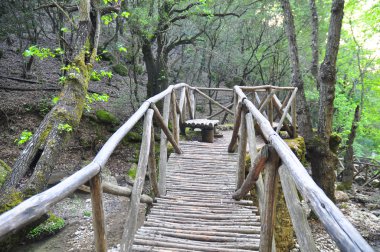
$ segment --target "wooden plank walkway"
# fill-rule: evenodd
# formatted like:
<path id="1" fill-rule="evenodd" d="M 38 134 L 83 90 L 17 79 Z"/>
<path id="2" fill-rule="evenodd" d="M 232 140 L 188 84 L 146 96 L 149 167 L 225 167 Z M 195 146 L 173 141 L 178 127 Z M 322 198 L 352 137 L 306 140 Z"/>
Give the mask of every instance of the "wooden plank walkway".
<path id="1" fill-rule="evenodd" d="M 235 188 L 237 155 L 227 153 L 227 138 L 218 139 L 213 143 L 187 142 L 179 142 L 184 154 L 172 154 L 168 162 L 167 195 L 157 199 L 143 226 L 137 232 L 134 240 L 133 251 L 230 251 L 259 251 L 260 222 L 257 208 L 253 206 L 251 201 L 235 201 L 230 197 Z"/>

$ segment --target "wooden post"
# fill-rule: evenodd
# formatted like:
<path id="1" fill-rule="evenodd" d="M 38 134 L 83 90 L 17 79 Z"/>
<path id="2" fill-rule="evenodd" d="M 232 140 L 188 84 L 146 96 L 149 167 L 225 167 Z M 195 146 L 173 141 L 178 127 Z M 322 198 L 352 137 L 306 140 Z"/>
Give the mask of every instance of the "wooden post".
<path id="1" fill-rule="evenodd" d="M 314 240 L 312 236 L 311 230 L 304 212 L 301 205 L 297 192 L 296 187 L 285 165 L 281 165 L 279 169 L 280 180 L 288 209 L 291 217 L 292 223 L 296 233 L 297 241 L 300 246 L 300 250 L 306 252 L 317 252 L 318 250 L 315 244 Z"/>
<path id="2" fill-rule="evenodd" d="M 190 89 L 186 87 L 185 92 L 186 90 L 186 97 L 187 111 L 188 109 L 190 119 L 194 119 L 193 109 L 191 99 L 190 92 L 189 94 L 190 90 L 189 92 Z"/>
<path id="3" fill-rule="evenodd" d="M 191 110 L 192 118 L 195 119 L 196 106 L 196 102 L 194 92 L 191 88 L 190 93 L 190 100 Z"/>
<path id="4" fill-rule="evenodd" d="M 240 128 L 241 120 L 242 108 L 242 104 L 243 103 L 239 102 L 236 108 L 235 117 L 234 127 L 230 143 L 228 147 L 228 151 L 229 153 L 233 153 L 235 151 L 236 147 L 237 140 L 238 134 Z"/>
<path id="5" fill-rule="evenodd" d="M 297 126 L 296 109 L 296 98 L 295 96 L 292 102 L 291 110 L 292 118 L 293 135 L 293 138 L 297 138 Z"/>
<path id="6" fill-rule="evenodd" d="M 168 142 L 167 137 L 163 129 L 161 129 L 160 147 L 160 151 L 159 172 L 159 182 L 158 180 L 159 191 L 160 195 L 165 195 L 166 193 L 166 176 L 167 158 L 168 160 L 167 153 L 167 144 Z M 170 105 L 171 95 L 166 95 L 164 100 L 163 111 L 163 123 L 167 126 L 169 121 L 170 111 Z"/>
<path id="7" fill-rule="evenodd" d="M 285 119 L 291 104 L 292 104 L 293 98 L 294 100 L 296 95 L 297 89 L 298 88 L 295 88 L 291 96 L 289 101 L 286 105 L 283 111 L 283 113 L 280 120 L 277 128 L 276 133 L 279 133 L 281 129 L 283 123 Z"/>
<path id="8" fill-rule="evenodd" d="M 164 120 L 161 115 L 157 107 L 153 104 L 151 104 L 151 107 L 154 111 L 154 116 L 157 122 L 165 134 L 170 143 L 172 144 L 177 154 L 181 154 L 182 152 L 175 140 L 174 136 L 171 134 L 169 129 L 165 124 Z"/>
<path id="9" fill-rule="evenodd" d="M 242 185 L 245 179 L 245 163 L 247 144 L 247 130 L 246 123 L 245 110 L 243 109 L 241 113 L 240 133 L 238 149 L 238 161 L 237 178 L 236 189 L 238 190 Z"/>
<path id="10" fill-rule="evenodd" d="M 153 192 L 155 197 L 160 197 L 159 188 L 158 189 L 157 178 L 157 173 L 156 169 L 157 169 L 156 165 L 155 150 L 154 128 L 152 124 L 151 135 L 151 139 L 148 163 L 149 172 L 149 176 L 152 189 Z"/>
<path id="11" fill-rule="evenodd" d="M 105 226 L 105 222 L 103 206 L 102 191 L 101 177 L 100 173 L 99 173 L 90 179 L 91 198 L 93 218 L 93 225 L 94 233 L 95 247 L 97 252 L 107 252 L 107 246 Z"/>
<path id="12" fill-rule="evenodd" d="M 176 97 L 174 89 L 171 94 L 171 101 L 172 121 L 173 135 L 176 143 L 178 144 L 179 140 L 179 120 L 177 112 L 177 104 Z"/>
<path id="13" fill-rule="evenodd" d="M 273 128 L 273 103 L 271 98 L 269 99 L 268 110 L 268 118 L 269 122 Z M 270 88 L 272 87 L 268 88 L 268 97 L 272 92 L 272 88 Z"/>
<path id="14" fill-rule="evenodd" d="M 270 252 L 272 249 L 273 236 L 274 232 L 275 217 L 276 201 L 278 174 L 278 168 L 279 158 L 276 152 L 271 145 L 269 148 L 269 158 L 266 164 L 265 171 L 265 181 L 264 186 L 265 194 L 263 214 L 261 221 L 260 244 L 260 252 Z"/>
<path id="15" fill-rule="evenodd" d="M 144 183 L 147 167 L 150 147 L 150 143 L 152 123 L 152 119 L 154 111 L 149 108 L 145 115 L 143 130 L 142 142 L 141 144 L 140 153 L 135 182 L 133 187 L 129 206 L 124 230 L 121 243 L 121 251 L 126 252 L 132 251 L 131 250 L 137 226 L 137 220 L 139 211 L 140 199 Z"/>

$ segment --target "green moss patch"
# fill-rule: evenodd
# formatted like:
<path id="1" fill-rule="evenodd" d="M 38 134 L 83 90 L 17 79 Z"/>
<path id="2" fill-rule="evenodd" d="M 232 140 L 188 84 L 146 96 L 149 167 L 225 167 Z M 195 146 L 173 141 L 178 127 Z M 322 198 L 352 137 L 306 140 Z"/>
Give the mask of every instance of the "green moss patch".
<path id="1" fill-rule="evenodd" d="M 0 214 L 1 214 L 11 209 L 19 204 L 23 201 L 23 196 L 21 192 L 15 191 L 13 191 L 6 194 L 3 199 L 0 206 Z"/>
<path id="2" fill-rule="evenodd" d="M 128 71 L 127 67 L 119 63 L 119 64 L 114 65 L 112 68 L 113 71 L 121 76 L 128 76 Z"/>
<path id="3" fill-rule="evenodd" d="M 30 240 L 39 240 L 55 234 L 61 230 L 65 225 L 65 220 L 51 213 L 49 213 L 49 218 L 42 223 L 37 226 L 33 228 L 27 233 L 26 238 Z"/>
<path id="4" fill-rule="evenodd" d="M 97 110 L 96 112 L 96 116 L 99 121 L 106 124 L 115 125 L 119 124 L 119 119 L 111 113 L 105 110 Z"/>
<path id="5" fill-rule="evenodd" d="M 2 160 L 0 160 L 0 187 L 1 187 L 3 183 L 4 183 L 6 178 L 11 171 L 11 168 Z"/>
<path id="6" fill-rule="evenodd" d="M 305 142 L 303 137 L 296 137 L 298 138 L 290 139 L 284 139 L 284 140 L 288 145 L 293 152 L 301 162 L 304 166 L 306 163 L 306 149 Z"/>

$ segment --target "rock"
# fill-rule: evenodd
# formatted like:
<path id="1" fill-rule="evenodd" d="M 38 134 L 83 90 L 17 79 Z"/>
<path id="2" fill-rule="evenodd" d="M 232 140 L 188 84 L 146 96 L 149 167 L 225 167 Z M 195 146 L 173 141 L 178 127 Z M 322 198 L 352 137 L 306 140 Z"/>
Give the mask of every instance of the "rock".
<path id="1" fill-rule="evenodd" d="M 378 217 L 380 217 L 380 210 L 374 210 L 376 211 L 371 211 L 372 214 Z"/>
<path id="2" fill-rule="evenodd" d="M 363 185 L 365 182 L 365 178 L 361 176 L 357 176 L 354 180 L 358 185 Z"/>
<path id="3" fill-rule="evenodd" d="M 335 194 L 336 201 L 337 203 L 342 202 L 347 202 L 349 199 L 349 197 L 345 192 L 337 190 L 336 189 Z"/>
<path id="4" fill-rule="evenodd" d="M 370 186 L 376 188 L 380 188 L 380 181 L 377 179 L 373 180 L 371 183 L 370 181 Z"/>

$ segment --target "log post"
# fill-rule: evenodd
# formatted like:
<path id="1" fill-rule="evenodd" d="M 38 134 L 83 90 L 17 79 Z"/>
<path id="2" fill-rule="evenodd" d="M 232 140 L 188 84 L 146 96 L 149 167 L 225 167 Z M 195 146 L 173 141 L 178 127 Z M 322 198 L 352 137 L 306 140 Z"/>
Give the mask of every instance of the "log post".
<path id="1" fill-rule="evenodd" d="M 299 243 L 301 251 L 310 252 L 314 252 L 318 251 L 312 236 L 311 230 L 304 212 L 301 205 L 294 182 L 291 177 L 285 165 L 281 165 L 279 169 L 279 174 L 282 187 L 285 198 L 286 203 L 291 217 L 292 223 L 296 233 L 298 243 Z"/>
<path id="2" fill-rule="evenodd" d="M 94 233 L 95 247 L 97 252 L 107 252 L 107 246 L 105 226 L 104 210 L 103 207 L 102 190 L 101 175 L 99 173 L 90 179 L 90 184 L 91 198 L 93 218 L 93 225 Z"/>
<path id="3" fill-rule="evenodd" d="M 273 103 L 271 98 L 270 96 L 268 107 L 268 119 L 271 126 L 273 127 Z M 270 86 L 268 89 L 268 97 L 269 97 L 271 93 L 272 95 L 272 89 Z"/>
<path id="4" fill-rule="evenodd" d="M 265 181 L 264 186 L 265 194 L 263 214 L 261 221 L 260 244 L 260 252 L 272 252 L 272 246 L 274 230 L 275 215 L 276 203 L 275 199 L 276 199 L 278 175 L 278 167 L 279 159 L 278 155 L 271 145 L 269 148 L 269 158 L 265 166 Z"/>
<path id="5" fill-rule="evenodd" d="M 172 121 L 173 135 L 176 143 L 178 144 L 179 140 L 179 120 L 177 112 L 177 104 L 175 91 L 173 90 L 171 94 L 171 101 Z"/>
<path id="6" fill-rule="evenodd" d="M 240 128 L 242 109 L 242 104 L 243 103 L 239 102 L 236 108 L 235 117 L 235 119 L 233 131 L 231 139 L 231 141 L 228 147 L 228 152 L 233 154 L 234 150 L 235 152 L 238 135 L 238 133 Z"/>
<path id="7" fill-rule="evenodd" d="M 283 113 L 280 120 L 277 128 L 276 133 L 279 133 L 281 129 L 283 123 L 288 113 L 288 111 L 292 103 L 293 99 L 295 99 L 296 94 L 297 92 L 297 88 L 295 88 L 294 91 L 293 91 L 288 103 L 286 105 L 283 111 Z"/>
<path id="8" fill-rule="evenodd" d="M 295 96 L 292 102 L 291 110 L 292 118 L 293 137 L 293 138 L 297 138 L 298 134 L 297 136 L 297 126 L 296 109 L 296 98 Z"/>
<path id="9" fill-rule="evenodd" d="M 186 87 L 185 92 L 186 90 L 186 97 L 187 111 L 188 109 L 190 119 L 194 119 L 193 109 L 190 93 L 189 94 L 190 90 L 189 92 L 190 89 Z"/>
<path id="10" fill-rule="evenodd" d="M 237 178 L 236 189 L 238 190 L 242 185 L 244 181 L 245 177 L 245 161 L 246 157 L 247 141 L 247 130 L 246 123 L 245 110 L 242 110 L 240 118 L 241 118 L 240 127 L 240 133 L 238 149 L 238 161 Z"/>
<path id="11" fill-rule="evenodd" d="M 190 101 L 191 109 L 192 119 L 195 119 L 196 103 L 194 92 L 191 88 L 190 93 Z"/>
<path id="12" fill-rule="evenodd" d="M 168 140 L 166 135 L 163 129 L 161 127 L 160 150 L 159 172 L 159 182 L 158 180 L 159 191 L 160 195 L 165 195 L 166 193 L 166 176 L 167 158 L 168 160 L 167 153 L 167 146 Z M 171 97 L 170 95 L 166 95 L 164 99 L 163 112 L 163 123 L 166 127 L 168 125 L 170 113 L 170 103 Z"/>
<path id="13" fill-rule="evenodd" d="M 186 120 L 186 87 L 184 87 L 181 89 L 179 105 L 180 111 L 179 116 L 180 114 L 180 124 L 179 122 L 180 127 L 180 131 L 181 135 L 185 135 L 185 130 L 184 123 Z"/>
<path id="14" fill-rule="evenodd" d="M 133 187 L 125 225 L 121 243 L 121 251 L 126 252 L 132 251 L 131 250 L 137 226 L 137 220 L 139 211 L 140 199 L 144 183 L 147 167 L 150 147 L 150 143 L 152 123 L 152 119 L 154 111 L 149 108 L 145 115 L 143 130 L 142 142 L 141 144 L 140 153 L 135 182 Z"/>
<path id="15" fill-rule="evenodd" d="M 154 128 L 152 124 L 151 133 L 151 138 L 149 155 L 148 164 L 149 172 L 149 176 L 152 189 L 153 192 L 155 197 L 160 197 L 159 188 L 158 189 L 157 178 L 157 173 L 156 169 L 157 169 L 156 165 L 155 150 Z"/>

